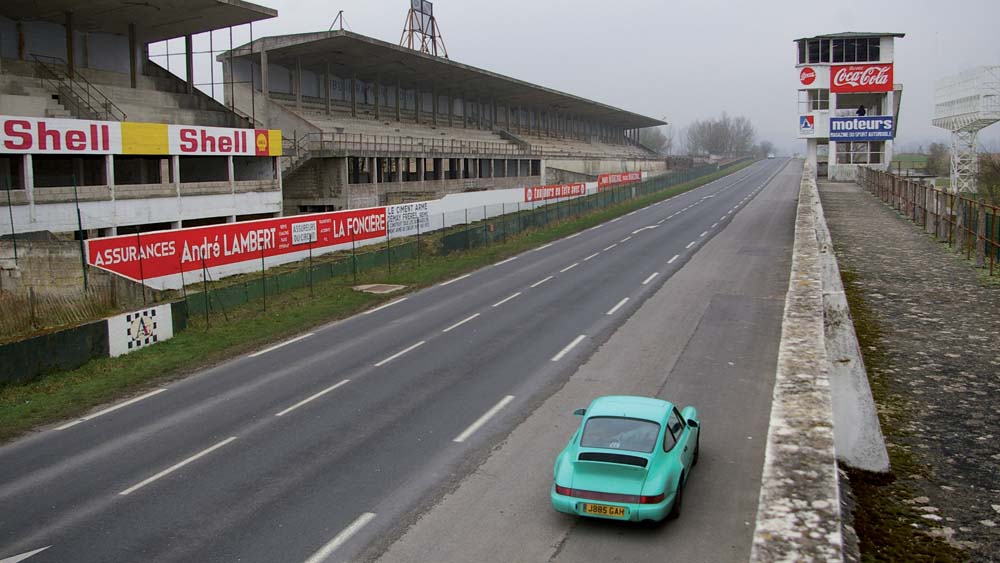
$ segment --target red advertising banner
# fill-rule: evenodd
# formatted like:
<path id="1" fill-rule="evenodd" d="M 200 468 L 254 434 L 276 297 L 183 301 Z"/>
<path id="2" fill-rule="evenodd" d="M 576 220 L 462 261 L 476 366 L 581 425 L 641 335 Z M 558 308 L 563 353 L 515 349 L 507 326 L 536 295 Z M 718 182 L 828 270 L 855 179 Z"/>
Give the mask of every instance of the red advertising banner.
<path id="1" fill-rule="evenodd" d="M 227 224 L 87 240 L 87 260 L 89 264 L 137 281 L 146 280 L 197 270 L 248 261 L 307 250 L 310 241 L 314 249 L 386 236 L 386 208 L 367 209 L 304 215 Z"/>
<path id="2" fill-rule="evenodd" d="M 831 78 L 830 91 L 834 93 L 891 92 L 893 87 L 893 63 L 883 64 L 836 65 L 831 68 Z"/>
<path id="3" fill-rule="evenodd" d="M 622 173 L 601 174 L 598 178 L 598 190 L 621 184 L 641 181 L 642 176 L 641 172 L 626 172 Z"/>
<path id="4" fill-rule="evenodd" d="M 573 184 L 549 185 L 543 186 L 525 187 L 524 202 L 530 202 L 574 196 L 581 196 L 586 194 L 586 183 L 571 183 Z"/>

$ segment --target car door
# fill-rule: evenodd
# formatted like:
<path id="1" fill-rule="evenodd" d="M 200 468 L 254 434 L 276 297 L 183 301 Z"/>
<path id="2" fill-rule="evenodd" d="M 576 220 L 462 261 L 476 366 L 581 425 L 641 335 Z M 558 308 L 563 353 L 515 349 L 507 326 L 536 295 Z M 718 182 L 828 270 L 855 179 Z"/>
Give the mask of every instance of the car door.
<path id="1" fill-rule="evenodd" d="M 668 418 L 667 425 L 669 430 L 676 439 L 677 443 L 675 447 L 684 467 L 690 468 L 692 462 L 695 444 L 690 441 L 691 433 L 685 422 L 676 408 L 673 408 Z"/>

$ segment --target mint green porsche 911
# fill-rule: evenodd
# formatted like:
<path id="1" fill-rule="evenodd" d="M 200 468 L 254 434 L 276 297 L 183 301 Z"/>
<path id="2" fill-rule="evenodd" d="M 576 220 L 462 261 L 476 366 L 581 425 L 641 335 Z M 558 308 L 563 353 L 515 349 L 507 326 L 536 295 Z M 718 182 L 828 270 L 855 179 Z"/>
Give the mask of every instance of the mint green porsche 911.
<path id="1" fill-rule="evenodd" d="M 691 469 L 699 460 L 700 426 L 696 408 L 689 406 L 680 411 L 670 402 L 651 398 L 631 396 L 606 396 L 595 399 L 587 409 L 580 409 L 573 413 L 583 417 L 580 427 L 555 462 L 551 502 L 556 511 L 583 516 L 634 521 L 657 520 L 680 515 L 683 489 Z"/>

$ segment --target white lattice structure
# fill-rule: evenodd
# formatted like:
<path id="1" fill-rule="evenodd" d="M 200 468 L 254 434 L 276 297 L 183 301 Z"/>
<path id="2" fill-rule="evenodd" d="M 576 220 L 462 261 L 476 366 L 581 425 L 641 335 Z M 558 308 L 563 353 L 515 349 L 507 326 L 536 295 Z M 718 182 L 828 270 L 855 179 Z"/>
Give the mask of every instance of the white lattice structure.
<path id="1" fill-rule="evenodd" d="M 1000 65 L 978 67 L 936 82 L 935 101 L 935 113 L 931 124 L 952 131 L 951 190 L 957 193 L 973 193 L 977 191 L 976 178 L 978 170 L 977 153 L 977 140 L 979 131 L 1000 120 Z"/>

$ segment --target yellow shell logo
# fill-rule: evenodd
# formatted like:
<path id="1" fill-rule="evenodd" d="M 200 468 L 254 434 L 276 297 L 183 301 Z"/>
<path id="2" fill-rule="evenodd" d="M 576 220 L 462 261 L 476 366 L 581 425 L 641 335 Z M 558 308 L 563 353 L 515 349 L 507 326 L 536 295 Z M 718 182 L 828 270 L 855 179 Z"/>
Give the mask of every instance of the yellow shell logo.
<path id="1" fill-rule="evenodd" d="M 266 134 L 262 133 L 258 133 L 256 137 L 256 146 L 259 152 L 267 152 L 268 148 L 268 139 Z"/>

